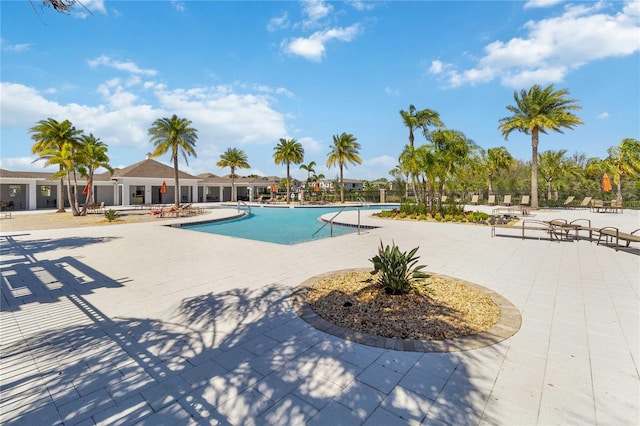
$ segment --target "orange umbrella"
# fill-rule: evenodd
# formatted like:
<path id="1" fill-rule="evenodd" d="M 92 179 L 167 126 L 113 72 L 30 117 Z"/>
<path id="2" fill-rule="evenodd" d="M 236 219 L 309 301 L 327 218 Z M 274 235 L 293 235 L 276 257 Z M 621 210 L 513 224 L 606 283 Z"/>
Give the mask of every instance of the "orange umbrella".
<path id="1" fill-rule="evenodd" d="M 84 195 L 88 195 L 91 185 L 91 181 L 88 181 L 85 186 L 82 192 Z"/>
<path id="2" fill-rule="evenodd" d="M 603 176 L 603 181 L 602 183 L 604 192 L 608 192 L 612 190 L 612 186 L 610 180 L 610 179 L 607 173 L 606 172 Z"/>
<path id="3" fill-rule="evenodd" d="M 166 194 L 167 192 L 167 186 L 165 181 L 163 181 L 161 185 L 160 192 L 162 194 Z"/>
<path id="4" fill-rule="evenodd" d="M 271 186 L 271 191 L 272 193 L 276 193 L 277 192 L 277 188 L 275 183 L 272 183 Z"/>
<path id="5" fill-rule="evenodd" d="M 319 192 L 320 190 L 319 182 L 317 180 L 314 185 L 314 192 Z"/>

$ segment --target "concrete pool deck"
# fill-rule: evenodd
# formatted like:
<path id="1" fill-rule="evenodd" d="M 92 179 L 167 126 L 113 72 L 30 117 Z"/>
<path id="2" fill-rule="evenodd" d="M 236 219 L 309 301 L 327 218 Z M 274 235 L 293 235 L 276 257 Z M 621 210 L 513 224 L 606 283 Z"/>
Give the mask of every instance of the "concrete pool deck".
<path id="1" fill-rule="evenodd" d="M 595 424 L 630 425 L 640 424 L 640 331 L 640 245 L 618 251 L 591 241 L 557 241 L 490 236 L 489 227 L 421 222 L 387 221 L 362 216 L 363 223 L 382 226 L 362 233 L 287 246 L 180 230 L 157 222 L 1 233 L 2 267 L 0 424 L 150 424 L 316 425 L 495 424 L 502 425 Z M 495 345 L 462 352 L 430 353 L 403 352 L 360 345 L 313 329 L 293 311 L 290 298 L 293 289 L 308 278 L 334 270 L 369 267 L 381 240 L 408 249 L 419 246 L 420 261 L 428 270 L 474 282 L 495 291 L 515 305 L 522 315 L 522 326 L 514 336 Z M 577 210 L 535 211 L 536 220 L 591 218 L 593 226 L 616 226 L 628 232 L 640 227 L 639 211 L 607 214 Z M 349 221 L 355 221 L 356 212 L 346 212 Z M 225 216 L 225 209 L 211 213 Z"/>

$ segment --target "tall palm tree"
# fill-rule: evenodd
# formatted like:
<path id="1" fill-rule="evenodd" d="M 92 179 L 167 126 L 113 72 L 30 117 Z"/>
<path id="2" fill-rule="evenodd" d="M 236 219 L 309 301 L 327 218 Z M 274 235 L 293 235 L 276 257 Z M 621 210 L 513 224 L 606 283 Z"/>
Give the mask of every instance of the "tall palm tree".
<path id="1" fill-rule="evenodd" d="M 274 149 L 273 157 L 276 164 L 286 164 L 286 195 L 287 203 L 290 203 L 290 163 L 299 164 L 303 162 L 304 156 L 304 150 L 300 142 L 293 138 L 291 139 L 280 138 L 278 145 Z"/>
<path id="2" fill-rule="evenodd" d="M 69 120 L 59 122 L 52 118 L 45 120 L 41 120 L 33 127 L 29 129 L 32 139 L 37 142 L 31 148 L 32 154 L 38 154 L 37 160 L 47 160 L 47 157 L 55 156 L 55 151 L 62 151 L 63 147 L 66 143 L 75 144 L 79 144 L 79 137 L 83 132 L 75 128 Z M 63 162 L 58 162 L 59 167 L 59 171 L 56 175 L 59 180 L 59 184 L 57 188 L 57 200 L 58 208 L 57 212 L 65 212 L 63 195 L 64 177 L 63 171 L 65 166 Z M 42 155 L 45 151 L 48 155 Z"/>
<path id="3" fill-rule="evenodd" d="M 468 161 L 468 157 L 475 145 L 460 131 L 448 129 L 438 129 L 431 134 L 432 146 L 437 166 L 436 170 L 438 174 L 438 196 L 436 200 L 437 205 L 440 206 L 441 197 L 444 193 L 445 184 L 457 173 L 459 168 Z"/>
<path id="4" fill-rule="evenodd" d="M 618 147 L 612 147 L 608 149 L 608 157 L 607 161 L 610 165 L 610 168 L 613 173 L 613 180 L 617 187 L 617 200 L 622 200 L 622 177 L 626 175 L 636 177 L 640 172 L 640 141 L 632 138 L 624 138 Z"/>
<path id="5" fill-rule="evenodd" d="M 409 140 L 410 146 L 414 147 L 414 130 L 418 129 L 422 129 L 426 136 L 428 133 L 428 126 L 442 126 L 443 124 L 440 119 L 439 114 L 435 111 L 428 109 L 417 111 L 414 105 L 409 105 L 408 111 L 400 110 L 400 114 L 404 124 L 409 130 Z"/>
<path id="6" fill-rule="evenodd" d="M 547 199 L 551 200 L 553 196 L 553 182 L 561 177 L 565 163 L 564 155 L 566 154 L 567 150 L 560 150 L 556 151 L 550 150 L 549 151 L 545 151 L 539 154 L 538 163 L 538 170 L 540 174 L 545 181 L 547 186 Z"/>
<path id="7" fill-rule="evenodd" d="M 316 162 L 315 161 L 311 161 L 311 162 L 305 165 L 306 164 L 300 164 L 299 168 L 307 171 L 308 175 L 306 183 L 306 187 L 308 191 L 311 180 L 311 174 L 316 172 L 315 171 L 314 167 L 316 166 Z"/>
<path id="8" fill-rule="evenodd" d="M 514 91 L 515 105 L 509 105 L 505 108 L 514 115 L 500 119 L 498 129 L 502 131 L 503 136 L 506 140 L 513 130 L 517 130 L 527 135 L 531 134 L 532 151 L 531 178 L 531 209 L 538 209 L 537 167 L 539 138 L 539 132 L 546 133 L 549 129 L 563 134 L 562 128 L 573 129 L 576 125 L 583 124 L 583 121 L 571 112 L 582 108 L 574 100 L 566 97 L 569 93 L 567 89 L 554 90 L 552 84 L 543 89 L 538 85 L 533 85 L 527 92 L 524 88 L 519 93 Z"/>
<path id="9" fill-rule="evenodd" d="M 244 151 L 240 150 L 236 148 L 228 148 L 224 153 L 220 155 L 220 160 L 216 164 L 219 168 L 229 167 L 231 171 L 232 185 L 232 202 L 236 200 L 237 196 L 235 186 L 235 172 L 236 168 L 248 168 L 252 167 L 248 163 L 248 158 Z"/>
<path id="10" fill-rule="evenodd" d="M 341 203 L 344 203 L 344 182 L 343 171 L 346 167 L 346 163 L 357 164 L 361 164 L 362 160 L 359 156 L 360 145 L 352 134 L 343 133 L 340 135 L 334 135 L 330 153 L 328 154 L 327 167 L 329 168 L 337 164 L 339 166 L 340 174 L 340 185 Z"/>
<path id="11" fill-rule="evenodd" d="M 174 196 L 174 202 L 176 209 L 180 204 L 180 192 L 179 179 L 178 156 L 181 152 L 188 166 L 188 156 L 198 157 L 195 150 L 195 145 L 198 138 L 197 129 L 191 127 L 192 121 L 182 118 L 178 118 L 175 114 L 170 118 L 163 118 L 155 120 L 148 131 L 148 135 L 151 136 L 151 141 L 156 147 L 151 157 L 157 157 L 166 153 L 170 152 L 173 163 L 175 187 Z"/>
<path id="12" fill-rule="evenodd" d="M 493 194 L 493 178 L 498 171 L 507 169 L 512 166 L 515 160 L 505 147 L 501 146 L 502 147 L 489 148 L 487 151 L 486 165 L 487 169 L 488 187 L 489 194 Z"/>
<path id="13" fill-rule="evenodd" d="M 107 154 L 107 146 L 99 138 L 95 138 L 93 134 L 80 136 L 83 145 L 80 153 L 80 163 L 78 169 L 82 175 L 87 177 L 89 184 L 89 190 L 86 196 L 84 206 L 80 214 L 86 215 L 88 203 L 89 204 L 94 202 L 93 185 L 93 179 L 96 169 L 101 167 L 106 169 L 113 174 L 113 169 L 109 163 L 110 160 Z"/>

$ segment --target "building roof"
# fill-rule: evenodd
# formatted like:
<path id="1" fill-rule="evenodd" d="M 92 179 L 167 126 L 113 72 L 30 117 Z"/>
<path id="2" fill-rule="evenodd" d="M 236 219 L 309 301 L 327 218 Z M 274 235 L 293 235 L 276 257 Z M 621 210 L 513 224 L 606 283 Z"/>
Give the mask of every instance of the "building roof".
<path id="1" fill-rule="evenodd" d="M 43 172 L 27 171 L 23 172 L 19 171 L 11 171 L 3 169 L 0 169 L 0 178 L 10 178 L 33 179 L 49 179 L 55 174 L 52 172 Z"/>
<path id="2" fill-rule="evenodd" d="M 133 178 L 151 178 L 174 179 L 174 169 L 171 167 L 158 162 L 152 159 L 146 159 L 144 160 L 122 169 L 114 169 L 114 174 L 110 176 L 109 172 L 104 173 L 111 179 L 116 178 L 130 177 Z M 179 170 L 178 173 L 179 178 L 193 179 L 197 179 L 199 178 Z"/>

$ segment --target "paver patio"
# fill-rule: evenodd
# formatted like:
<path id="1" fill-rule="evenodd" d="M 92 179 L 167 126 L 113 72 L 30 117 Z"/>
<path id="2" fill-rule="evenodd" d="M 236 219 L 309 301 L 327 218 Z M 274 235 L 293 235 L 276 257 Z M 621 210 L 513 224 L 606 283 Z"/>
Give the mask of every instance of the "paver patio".
<path id="1" fill-rule="evenodd" d="M 0 424 L 191 424 L 274 425 L 565 424 L 640 425 L 640 382 L 638 364 L 640 353 L 640 247 L 617 251 L 590 241 L 557 241 L 490 236 L 490 229 L 478 226 L 377 220 L 363 217 L 366 223 L 382 225 L 366 232 L 291 246 L 276 245 L 183 230 L 152 223 L 1 233 L 2 295 L 0 314 Z M 333 270 L 368 267 L 380 241 L 395 242 L 405 250 L 420 245 L 419 255 L 427 270 L 471 281 L 497 292 L 516 306 L 522 315 L 522 327 L 513 337 L 494 345 L 462 352 L 420 353 L 383 349 L 350 342 L 314 329 L 294 312 L 290 298 L 293 288 L 309 278 Z M 535 212 L 538 219 L 591 217 L 594 226 L 618 226 L 627 232 L 640 227 L 639 211 L 626 211 L 622 214 L 599 214 L 580 211 Z M 349 221 L 356 221 L 355 212 L 346 214 Z"/>

